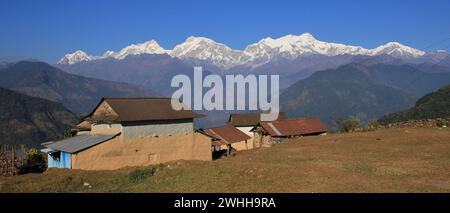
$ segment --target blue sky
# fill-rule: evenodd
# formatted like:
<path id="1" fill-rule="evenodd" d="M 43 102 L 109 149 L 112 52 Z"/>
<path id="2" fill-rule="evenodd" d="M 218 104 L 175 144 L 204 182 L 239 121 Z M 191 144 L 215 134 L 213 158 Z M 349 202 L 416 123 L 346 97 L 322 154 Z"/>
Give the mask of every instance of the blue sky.
<path id="1" fill-rule="evenodd" d="M 34 58 L 54 64 L 66 53 L 80 49 L 92 55 L 98 55 L 110 49 L 116 51 L 127 45 L 154 39 L 158 41 L 163 48 L 170 49 L 175 45 L 182 42 L 191 35 L 208 37 L 237 49 L 242 49 L 248 44 L 256 42 L 265 37 L 278 37 L 288 34 L 312 33 L 318 40 L 358 45 L 368 48 L 372 48 L 390 41 L 397 41 L 416 48 L 427 50 L 444 49 L 450 51 L 450 0 L 417 1 L 397 0 L 398 1 L 370 0 L 349 1 L 341 0 L 311 1 L 288 1 L 284 0 L 268 1 L 236 1 L 232 0 L 222 1 L 179 1 L 109 0 L 74 1 L 50 0 L 31 1 L 15 0 L 0 0 L 0 58 Z"/>

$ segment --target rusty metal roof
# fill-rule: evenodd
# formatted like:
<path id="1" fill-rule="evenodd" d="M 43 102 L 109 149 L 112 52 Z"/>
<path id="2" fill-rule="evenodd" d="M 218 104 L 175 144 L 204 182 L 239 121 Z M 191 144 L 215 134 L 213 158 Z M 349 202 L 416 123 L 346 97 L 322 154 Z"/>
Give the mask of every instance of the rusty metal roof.
<path id="1" fill-rule="evenodd" d="M 211 133 L 207 133 L 205 130 L 201 129 L 195 129 L 195 131 L 200 133 L 206 136 L 211 138 L 211 144 L 214 145 L 218 146 L 222 145 L 226 145 L 229 144 L 223 141 L 221 141 L 221 139 L 212 135 Z"/>
<path id="2" fill-rule="evenodd" d="M 118 116 L 114 121 L 135 121 L 158 120 L 167 120 L 190 119 L 195 118 L 204 117 L 204 115 L 198 114 L 190 110 L 181 110 L 177 111 L 172 108 L 171 101 L 173 99 L 167 98 L 127 98 L 107 97 L 103 98 L 99 104 L 89 116 L 93 115 L 102 102 L 105 101 L 114 111 Z M 95 120 L 102 120 L 100 119 L 92 118 Z M 180 103 L 177 99 L 178 103 Z"/>
<path id="3" fill-rule="evenodd" d="M 274 136 L 293 136 L 313 134 L 328 132 L 328 128 L 321 122 L 319 118 L 302 118 L 300 119 L 294 119 L 280 120 L 269 122 L 262 122 L 259 124 L 269 135 Z"/>
<path id="4" fill-rule="evenodd" d="M 261 113 L 245 113 L 241 114 L 231 114 L 228 122 L 234 126 L 254 126 L 261 122 L 260 118 Z M 279 115 L 277 120 L 285 120 L 286 118 L 286 116 L 284 112 L 279 112 Z"/>
<path id="5" fill-rule="evenodd" d="M 239 142 L 247 140 L 251 138 L 246 134 L 241 131 L 230 124 L 226 125 L 217 127 L 204 129 L 205 132 L 215 138 L 220 139 L 217 141 L 227 144 Z"/>

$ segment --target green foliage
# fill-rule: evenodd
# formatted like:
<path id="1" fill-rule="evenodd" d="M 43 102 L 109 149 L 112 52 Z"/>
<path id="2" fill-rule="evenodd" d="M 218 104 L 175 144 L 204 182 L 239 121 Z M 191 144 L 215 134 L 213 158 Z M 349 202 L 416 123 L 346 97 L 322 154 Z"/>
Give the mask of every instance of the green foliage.
<path id="1" fill-rule="evenodd" d="M 67 129 L 64 131 L 63 138 L 63 139 L 70 138 L 76 135 L 76 131 L 74 131 L 71 129 Z"/>
<path id="2" fill-rule="evenodd" d="M 364 128 L 365 131 L 369 131 L 378 129 L 382 126 L 379 122 L 375 120 L 371 120 L 371 122 L 370 120 Z"/>
<path id="3" fill-rule="evenodd" d="M 443 120 L 437 120 L 436 124 L 438 127 L 442 127 L 446 126 L 446 122 Z"/>
<path id="4" fill-rule="evenodd" d="M 400 74 L 404 72 L 404 67 L 392 66 L 392 70 L 386 71 L 385 67 L 367 66 L 351 64 L 334 69 L 316 72 L 308 78 L 303 80 L 299 81 L 285 90 L 280 96 L 280 101 L 281 109 L 287 113 L 290 117 L 318 117 L 327 124 L 328 127 L 335 130 L 339 129 L 339 123 L 336 122 L 337 118 L 349 115 L 358 115 L 362 122 L 367 122 L 372 119 L 376 119 L 386 114 L 404 109 L 412 105 L 416 99 L 408 90 L 409 87 L 403 87 L 393 84 L 399 81 L 387 81 L 382 79 L 402 79 L 406 76 Z"/>
<path id="5" fill-rule="evenodd" d="M 41 173 L 45 171 L 47 167 L 47 162 L 45 156 L 36 149 L 32 148 L 27 151 L 25 159 L 22 164 L 19 168 L 19 174 L 34 173 Z"/>
<path id="6" fill-rule="evenodd" d="M 145 180 L 146 178 L 154 176 L 157 171 L 162 169 L 163 167 L 161 163 L 159 166 L 153 166 L 148 168 L 142 169 L 136 169 L 131 172 L 128 176 L 127 178 L 132 182 L 139 182 Z"/>
<path id="7" fill-rule="evenodd" d="M 430 93 L 424 96 L 418 100 L 413 108 L 403 111 L 387 115 L 378 120 L 380 123 L 385 124 L 400 122 L 411 120 L 431 119 L 442 118 L 450 118 L 450 85 L 449 85 L 442 88 L 435 92 Z"/>
<path id="8" fill-rule="evenodd" d="M 28 147 L 39 147 L 42 142 L 58 139 L 63 135 L 64 130 L 68 128 L 74 123 L 78 121 L 78 116 L 58 103 L 39 98 L 27 96 L 4 88 L 0 88 L 0 97 L 2 101 L 0 103 L 0 133 L 1 143 L 16 146 L 24 145 Z"/>
<path id="9" fill-rule="evenodd" d="M 339 120 L 340 128 L 341 132 L 352 132 L 356 130 L 356 129 L 360 124 L 360 122 L 358 118 L 354 116 L 351 116 L 347 118 L 340 121 Z"/>

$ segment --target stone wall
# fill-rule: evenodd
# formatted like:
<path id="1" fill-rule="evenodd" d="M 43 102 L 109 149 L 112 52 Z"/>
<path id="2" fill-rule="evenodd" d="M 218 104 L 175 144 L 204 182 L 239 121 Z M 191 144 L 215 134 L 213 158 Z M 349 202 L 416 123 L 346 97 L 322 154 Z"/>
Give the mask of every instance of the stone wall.
<path id="1" fill-rule="evenodd" d="M 450 118 L 439 118 L 435 119 L 413 120 L 409 121 L 394 123 L 383 126 L 386 128 L 402 128 L 407 127 L 411 128 L 426 127 L 444 127 L 442 126 L 449 127 L 450 125 Z"/>
<path id="2" fill-rule="evenodd" d="M 167 136 L 181 134 L 192 134 L 194 127 L 192 119 L 188 119 L 184 120 L 159 121 L 132 122 L 122 122 L 122 134 L 125 139 L 131 139 L 143 137 L 148 136 Z"/>

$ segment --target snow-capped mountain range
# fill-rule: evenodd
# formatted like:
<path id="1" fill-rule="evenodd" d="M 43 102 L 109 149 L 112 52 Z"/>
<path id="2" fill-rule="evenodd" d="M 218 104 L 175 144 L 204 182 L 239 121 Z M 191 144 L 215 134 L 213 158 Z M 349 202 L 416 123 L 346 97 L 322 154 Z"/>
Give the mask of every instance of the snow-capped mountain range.
<path id="1" fill-rule="evenodd" d="M 130 55 L 149 54 L 167 54 L 173 57 L 185 60 L 202 61 L 210 63 L 221 68 L 228 69 L 240 65 L 255 67 L 265 64 L 278 59 L 295 59 L 302 56 L 315 55 L 335 56 L 342 55 L 358 55 L 367 56 L 390 55 L 394 57 L 411 58 L 418 58 L 425 55 L 425 52 L 414 48 L 403 45 L 397 42 L 391 42 L 372 49 L 367 49 L 360 46 L 356 46 L 325 42 L 317 40 L 309 33 L 305 33 L 301 35 L 288 35 L 275 39 L 269 37 L 263 39 L 256 43 L 248 45 L 244 50 L 235 50 L 225 45 L 204 37 L 190 37 L 184 42 L 175 46 L 173 50 L 167 50 L 163 48 L 154 40 L 143 43 L 130 45 L 117 52 L 111 51 L 106 51 L 102 56 L 91 56 L 80 50 L 65 55 L 57 64 L 73 64 L 85 61 L 90 61 L 109 58 L 121 60 Z"/>

